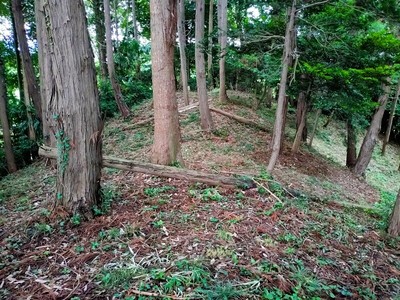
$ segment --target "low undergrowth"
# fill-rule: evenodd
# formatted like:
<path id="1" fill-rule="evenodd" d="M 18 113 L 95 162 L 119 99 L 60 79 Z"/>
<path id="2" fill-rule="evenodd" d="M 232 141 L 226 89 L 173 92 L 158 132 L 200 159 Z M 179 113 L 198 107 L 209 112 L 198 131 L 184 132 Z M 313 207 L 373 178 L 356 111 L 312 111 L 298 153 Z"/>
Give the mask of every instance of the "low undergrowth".
<path id="1" fill-rule="evenodd" d="M 256 187 L 244 190 L 213 187 L 171 179 L 162 179 L 141 174 L 104 169 L 102 193 L 104 205 L 95 209 L 96 218 L 84 222 L 79 215 L 67 216 L 53 205 L 54 195 L 55 172 L 39 162 L 0 181 L 0 299 L 273 299 L 399 299 L 400 291 L 399 241 L 386 236 L 384 230 L 395 192 L 381 185 L 379 193 L 366 184 L 355 179 L 336 163 L 332 164 L 306 149 L 293 157 L 285 148 L 274 178 L 265 171 L 266 159 L 265 134 L 222 118 L 215 117 L 216 133 L 206 136 L 199 129 L 197 113 L 189 112 L 183 119 L 183 151 L 186 167 L 224 173 L 238 173 L 245 177 L 255 173 Z M 137 149 L 138 154 L 148 153 L 152 131 L 150 126 L 129 131 L 118 128 L 125 121 L 117 120 L 105 128 L 106 152 L 125 153 L 127 148 Z M 272 115 L 271 111 L 262 111 L 257 115 L 267 122 Z M 374 181 L 384 183 L 389 172 Z M 244 115 L 256 118 L 257 114 L 249 110 Z M 382 168 L 383 161 L 375 157 L 375 163 Z M 319 133 L 317 144 L 327 137 Z M 373 167 L 368 174 L 376 174 L 377 167 Z M 373 205 L 378 196 L 381 201 Z M 223 109 L 234 109 L 228 105 Z"/>

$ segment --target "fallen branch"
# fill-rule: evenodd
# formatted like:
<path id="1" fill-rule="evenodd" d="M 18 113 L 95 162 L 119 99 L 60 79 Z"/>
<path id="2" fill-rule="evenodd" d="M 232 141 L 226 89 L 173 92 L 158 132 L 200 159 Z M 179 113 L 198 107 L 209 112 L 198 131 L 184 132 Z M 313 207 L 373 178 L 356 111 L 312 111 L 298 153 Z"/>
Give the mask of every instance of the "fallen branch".
<path id="1" fill-rule="evenodd" d="M 245 189 L 255 187 L 255 183 L 251 178 L 235 177 L 228 177 L 219 175 L 180 168 L 140 162 L 108 156 L 103 156 L 103 167 L 106 167 L 135 172 L 147 174 L 162 177 L 174 178 L 194 182 L 198 182 L 216 186 L 239 187 Z M 39 155 L 45 157 L 56 159 L 57 157 L 57 149 L 43 146 L 39 150 Z"/>
<path id="2" fill-rule="evenodd" d="M 264 126 L 253 121 L 252 120 L 241 117 L 227 112 L 213 107 L 210 107 L 210 110 L 235 120 L 241 123 L 243 123 L 257 128 L 263 131 L 268 132 L 269 130 Z"/>

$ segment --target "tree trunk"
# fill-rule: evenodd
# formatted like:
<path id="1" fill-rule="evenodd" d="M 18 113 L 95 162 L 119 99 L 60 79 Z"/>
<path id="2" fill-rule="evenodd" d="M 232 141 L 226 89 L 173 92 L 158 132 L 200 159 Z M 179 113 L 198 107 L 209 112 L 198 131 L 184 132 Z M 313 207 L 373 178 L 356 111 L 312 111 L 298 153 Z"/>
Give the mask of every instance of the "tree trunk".
<path id="1" fill-rule="evenodd" d="M 288 10 L 289 20 L 287 24 L 285 36 L 285 42 L 283 58 L 283 67 L 282 67 L 280 83 L 278 98 L 278 104 L 277 108 L 272 142 L 272 151 L 270 159 L 268 165 L 267 169 L 270 173 L 274 168 L 276 163 L 281 149 L 282 140 L 282 134 L 284 129 L 283 117 L 284 119 L 285 106 L 287 106 L 286 95 L 286 91 L 288 79 L 288 74 L 289 68 L 292 64 L 293 61 L 292 54 L 294 47 L 294 39 L 296 38 L 295 31 L 296 4 L 296 0 L 293 0 L 292 7 Z"/>
<path id="2" fill-rule="evenodd" d="M 12 148 L 11 134 L 8 120 L 7 111 L 7 98 L 6 91 L 5 78 L 4 65 L 0 56 L 0 116 L 1 126 L 3 134 L 4 148 L 6 160 L 8 171 L 10 173 L 17 171 L 14 155 Z"/>
<path id="3" fill-rule="evenodd" d="M 384 93 L 378 99 L 379 106 L 373 116 L 371 123 L 365 136 L 360 150 L 356 164 L 354 168 L 354 173 L 358 176 L 364 176 L 369 163 L 371 159 L 374 148 L 377 141 L 379 131 L 382 119 L 386 106 L 390 90 L 389 82 L 383 84 L 382 88 Z"/>
<path id="4" fill-rule="evenodd" d="M 44 9 L 44 15 L 37 16 L 39 22 L 45 22 L 47 30 L 41 34 L 47 35 L 44 40 L 51 41 L 48 46 L 54 80 L 49 82 L 41 81 L 48 85 L 52 84 L 52 97 L 48 103 L 48 112 L 52 117 L 52 129 L 56 137 L 58 157 L 57 170 L 56 205 L 62 205 L 69 214 L 78 214 L 91 219 L 93 206 L 100 204 L 100 186 L 102 159 L 101 152 L 102 148 L 101 133 L 102 129 L 93 53 L 91 48 L 83 0 L 71 0 L 67 1 L 51 0 L 36 0 L 45 5 L 38 10 Z"/>
<path id="5" fill-rule="evenodd" d="M 311 87 L 312 83 L 311 78 L 305 74 L 301 74 L 300 78 L 302 89 L 299 93 L 297 100 L 296 117 L 296 129 L 298 130 L 300 126 L 300 125 L 303 121 L 303 116 L 305 119 L 304 123 L 305 122 L 301 135 L 301 141 L 306 142 L 307 140 L 307 125 L 306 127 L 307 121 L 308 99 L 310 96 Z"/>
<path id="6" fill-rule="evenodd" d="M 132 0 L 132 19 L 134 34 L 134 39 L 138 41 L 139 43 L 139 38 L 137 22 L 136 13 L 136 1 L 134 0 Z"/>
<path id="7" fill-rule="evenodd" d="M 220 69 L 219 72 L 220 86 L 219 97 L 221 102 L 227 102 L 228 98 L 226 90 L 226 73 L 225 66 L 227 50 L 227 0 L 218 0 L 218 24 L 219 34 L 220 54 L 219 65 Z"/>
<path id="8" fill-rule="evenodd" d="M 389 142 L 392 129 L 393 121 L 395 115 L 397 104 L 399 98 L 400 92 L 400 80 L 399 78 L 398 82 L 395 96 L 393 100 L 391 109 L 390 114 L 388 125 L 386 129 L 385 136 L 383 142 L 381 155 L 385 155 L 385 153 L 387 145 Z"/>
<path id="9" fill-rule="evenodd" d="M 398 237 L 400 234 L 400 190 L 399 190 L 395 204 L 390 218 L 388 230 L 388 234 L 392 236 L 393 237 Z"/>
<path id="10" fill-rule="evenodd" d="M 302 141 L 306 141 L 307 137 L 306 126 L 306 120 L 308 105 L 306 99 L 307 95 L 307 92 L 303 91 L 299 92 L 296 114 L 296 125 L 297 129 L 294 141 L 292 147 L 292 151 L 293 153 L 297 153 L 299 151 L 300 147 Z"/>
<path id="11" fill-rule="evenodd" d="M 316 132 L 316 129 L 318 125 L 319 118 L 321 114 L 321 109 L 318 109 L 315 116 L 315 120 L 314 123 L 310 137 L 309 144 L 310 147 L 312 147 L 312 143 Z"/>
<path id="12" fill-rule="evenodd" d="M 9 3 L 10 10 L 11 22 L 13 34 L 13 44 L 16 57 L 17 66 L 17 70 L 18 86 L 20 95 L 20 99 L 24 98 L 24 90 L 22 73 L 22 69 L 21 54 L 19 49 L 19 45 L 16 30 L 14 17 L 12 11 L 12 0 L 10 0 Z"/>
<path id="13" fill-rule="evenodd" d="M 212 34 L 213 36 L 213 22 L 214 2 L 215 1 L 211 0 L 209 2 L 209 10 L 208 31 L 208 43 L 207 64 L 207 71 L 208 81 L 210 89 L 213 89 L 214 87 L 213 83 L 212 62 L 213 39 Z"/>
<path id="14" fill-rule="evenodd" d="M 36 135 L 33 124 L 33 119 L 32 114 L 30 108 L 32 104 L 28 89 L 28 84 L 26 80 L 23 75 L 22 68 L 21 58 L 21 54 L 19 50 L 19 45 L 16 30 L 14 18 L 12 12 L 12 1 L 10 1 L 10 11 L 13 34 L 13 42 L 14 50 L 16 55 L 17 67 L 17 73 L 19 92 L 19 96 L 21 100 L 24 99 L 24 102 L 27 109 L 26 109 L 28 124 L 28 131 L 29 139 L 33 141 L 37 140 L 36 139 Z"/>
<path id="15" fill-rule="evenodd" d="M 347 125 L 347 147 L 346 162 L 346 166 L 350 169 L 354 168 L 355 165 L 357 160 L 356 140 L 356 136 L 354 126 L 353 126 L 351 118 L 348 118 L 346 125 Z"/>
<path id="16" fill-rule="evenodd" d="M 22 7 L 21 0 L 12 0 L 12 10 L 15 22 L 15 25 L 21 53 L 22 59 L 22 68 L 25 74 L 25 77 L 27 81 L 29 94 L 31 98 L 35 108 L 38 119 L 41 120 L 42 118 L 41 103 L 41 98 L 38 85 L 36 81 L 35 74 L 29 50 L 26 34 L 24 26 L 24 20 L 22 12 Z"/>
<path id="17" fill-rule="evenodd" d="M 209 108 L 208 101 L 206 81 L 205 65 L 205 61 L 203 49 L 204 32 L 205 12 L 205 0 L 197 0 L 196 3 L 195 31 L 195 38 L 196 42 L 195 49 L 196 76 L 197 90 L 198 95 L 200 112 L 201 122 L 201 126 L 203 130 L 207 132 L 211 132 L 214 126 Z"/>
<path id="18" fill-rule="evenodd" d="M 94 17 L 96 36 L 96 43 L 98 54 L 100 69 L 102 78 L 105 79 L 108 77 L 107 60 L 106 44 L 105 37 L 105 20 L 104 11 L 103 0 L 93 0 L 92 3 L 93 3 L 92 8 L 93 6 Z"/>
<path id="19" fill-rule="evenodd" d="M 111 27 L 110 4 L 110 0 L 104 0 L 103 4 L 104 6 L 105 25 L 106 33 L 107 62 L 108 70 L 109 75 L 113 89 L 115 99 L 119 110 L 123 118 L 129 117 L 130 112 L 129 108 L 123 100 L 121 89 L 116 77 L 115 70 L 113 54 L 113 48 L 111 36 Z"/>
<path id="20" fill-rule="evenodd" d="M 178 161 L 182 161 L 180 141 L 181 137 L 179 123 L 178 108 L 176 98 L 176 93 L 174 71 L 174 47 L 176 31 L 176 12 L 177 4 L 176 0 L 166 0 L 162 1 L 154 0 L 150 0 L 151 24 L 151 37 L 152 45 L 151 50 L 152 68 L 153 97 L 155 122 L 154 131 L 154 142 L 152 150 L 152 162 L 159 164 L 168 165 Z"/>
<path id="21" fill-rule="evenodd" d="M 24 75 L 23 78 L 23 83 L 24 91 L 23 95 L 24 97 L 24 101 L 26 108 L 28 128 L 28 132 L 29 138 L 30 140 L 35 141 L 36 139 L 36 134 L 34 128 L 33 120 L 31 112 L 30 113 L 31 109 L 30 109 L 32 104 L 29 96 L 28 85 L 28 83 Z"/>
<path id="22" fill-rule="evenodd" d="M 113 0 L 113 7 L 114 13 L 113 18 L 115 26 L 115 36 L 116 34 L 115 45 L 116 51 L 117 51 L 119 44 L 119 28 L 118 15 L 118 11 L 117 9 L 118 5 L 117 1 L 119 0 Z M 111 20 L 110 23 L 111 25 Z M 109 1 L 111 0 L 107 0 Z M 110 8 L 110 5 L 109 6 Z M 111 26 L 110 27 L 111 29 Z"/>
<path id="23" fill-rule="evenodd" d="M 188 71 L 186 53 L 186 44 L 185 21 L 185 11 L 184 0 L 178 0 L 178 15 L 177 22 L 179 42 L 180 57 L 181 81 L 182 85 L 183 97 L 185 105 L 189 105 L 188 81 Z"/>

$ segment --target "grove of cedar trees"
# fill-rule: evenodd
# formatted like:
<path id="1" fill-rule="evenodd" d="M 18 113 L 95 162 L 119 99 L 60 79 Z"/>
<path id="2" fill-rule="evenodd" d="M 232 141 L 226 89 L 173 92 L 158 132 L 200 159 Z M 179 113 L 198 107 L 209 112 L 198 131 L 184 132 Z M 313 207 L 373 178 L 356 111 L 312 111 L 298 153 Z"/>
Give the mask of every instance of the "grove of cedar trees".
<path id="1" fill-rule="evenodd" d="M 273 173 L 281 155 L 286 137 L 288 110 L 296 111 L 296 132 L 291 149 L 294 154 L 300 151 L 308 141 L 311 146 L 318 124 L 318 117 L 322 115 L 347 125 L 346 152 L 347 167 L 360 179 L 365 176 L 380 133 L 385 133 L 384 153 L 391 134 L 398 129 L 398 114 L 400 46 L 399 33 L 400 8 L 395 1 L 356 1 L 350 0 L 298 1 L 196 0 L 150 0 L 86 0 L 57 1 L 31 0 L 14 0 L 0 4 L 0 16 L 11 25 L 9 35 L 0 39 L 0 72 L 0 100 L 2 132 L 1 151 L 2 176 L 32 162 L 37 157 L 37 144 L 58 148 L 56 202 L 70 214 L 79 213 L 88 218 L 92 217 L 92 206 L 100 204 L 100 185 L 102 161 L 102 132 L 104 124 L 110 117 L 121 116 L 127 119 L 136 104 L 151 97 L 154 120 L 154 139 L 151 151 L 151 162 L 163 165 L 179 164 L 183 166 L 177 92 L 183 91 L 183 104 L 190 104 L 189 90 L 196 92 L 199 103 L 201 129 L 210 135 L 215 128 L 210 111 L 210 90 L 217 89 L 219 101 L 229 103 L 228 91 L 233 89 L 255 95 L 258 108 L 274 110 L 275 120 L 271 138 L 265 141 L 265 148 L 269 150 L 266 167 L 269 172 Z M 390 220 L 389 233 L 398 236 L 400 224 L 400 202 L 398 198 Z M 385 112 L 390 116 L 388 129 L 381 127 Z M 316 121 L 309 122 L 307 117 L 311 112 Z"/>

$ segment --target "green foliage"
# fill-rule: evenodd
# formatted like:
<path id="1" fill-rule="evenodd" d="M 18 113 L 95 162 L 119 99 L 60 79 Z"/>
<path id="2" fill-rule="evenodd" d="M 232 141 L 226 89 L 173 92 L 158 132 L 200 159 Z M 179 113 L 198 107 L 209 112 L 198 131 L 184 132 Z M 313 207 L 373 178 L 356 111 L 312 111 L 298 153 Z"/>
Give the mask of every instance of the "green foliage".
<path id="1" fill-rule="evenodd" d="M 103 269 L 101 273 L 98 277 L 104 287 L 108 289 L 115 289 L 120 287 L 129 288 L 130 284 L 132 283 L 132 279 L 140 273 L 140 269 L 134 268 L 120 267 L 122 268 L 110 269 Z"/>
<path id="2" fill-rule="evenodd" d="M 379 227 L 384 230 L 386 230 L 388 226 L 388 222 L 396 200 L 396 194 L 391 192 L 384 191 L 380 191 L 380 201 L 374 204 L 374 209 L 375 207 L 374 213 L 377 213 L 379 217 Z"/>
<path id="3" fill-rule="evenodd" d="M 166 186 L 157 187 L 153 187 L 145 188 L 144 190 L 144 194 L 149 197 L 155 197 L 159 195 L 169 191 L 173 191 L 177 189 L 176 188 L 172 186 L 164 185 Z"/>
<path id="4" fill-rule="evenodd" d="M 225 282 L 223 283 L 219 283 L 206 289 L 201 288 L 196 290 L 197 294 L 201 297 L 202 297 L 206 299 L 219 299 L 223 300 L 234 299 L 238 299 L 245 296 L 246 292 L 243 290 L 235 287 L 229 282 Z"/>
<path id="5" fill-rule="evenodd" d="M 120 194 L 116 187 L 110 184 L 101 187 L 100 194 L 101 192 L 101 201 L 100 205 L 95 205 L 93 208 L 94 213 L 96 216 L 101 215 L 108 214 L 110 211 L 112 202 L 117 200 L 120 196 Z"/>

